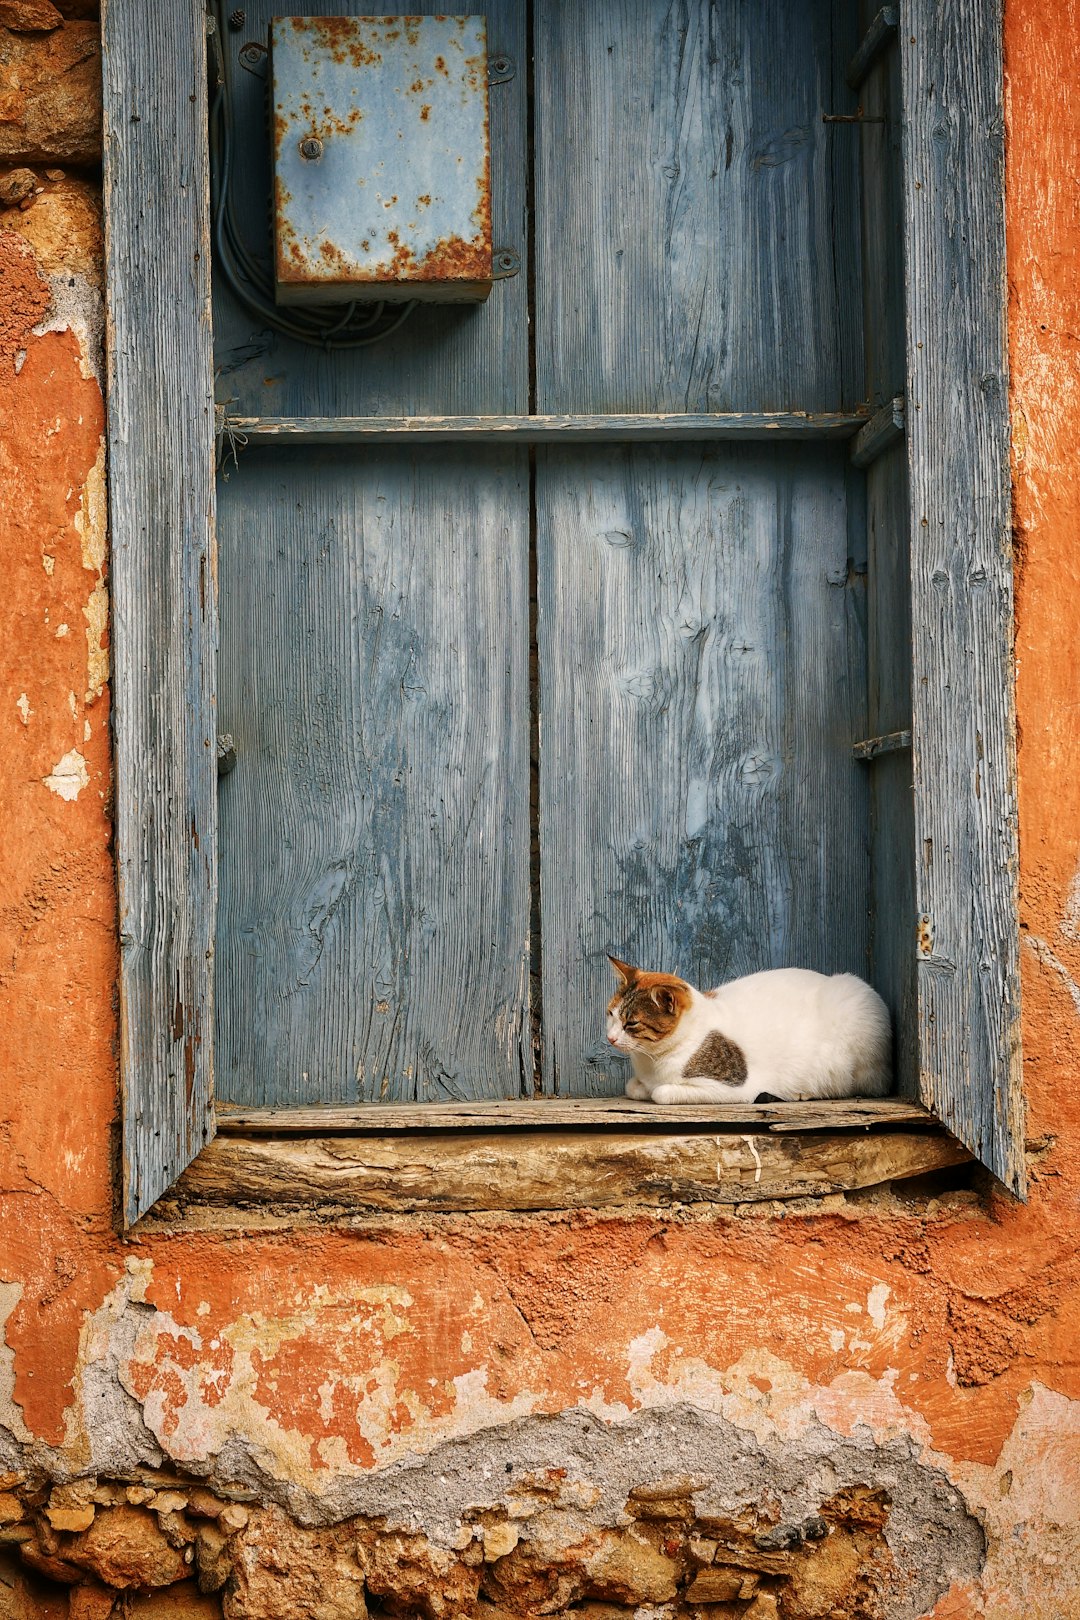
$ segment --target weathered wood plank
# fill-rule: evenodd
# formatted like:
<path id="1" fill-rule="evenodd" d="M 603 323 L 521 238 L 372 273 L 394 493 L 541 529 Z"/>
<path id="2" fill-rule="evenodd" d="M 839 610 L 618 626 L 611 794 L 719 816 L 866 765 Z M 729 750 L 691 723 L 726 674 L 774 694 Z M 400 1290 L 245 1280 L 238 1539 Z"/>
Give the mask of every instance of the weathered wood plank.
<path id="1" fill-rule="evenodd" d="M 371 1104 L 358 1108 L 239 1108 L 219 1104 L 218 1131 L 226 1135 L 269 1136 L 285 1134 L 316 1135 L 378 1131 L 515 1128 L 545 1130 L 575 1126 L 592 1129 L 711 1126 L 728 1129 L 734 1126 L 782 1131 L 888 1128 L 915 1123 L 931 1126 L 934 1121 L 921 1104 L 895 1098 L 838 1100 L 814 1103 L 682 1105 L 668 1108 L 622 1097 L 543 1098 L 395 1106 Z"/>
<path id="2" fill-rule="evenodd" d="M 798 964 L 826 971 L 867 971 L 868 774 L 851 758 L 851 739 L 865 734 L 865 651 L 861 624 L 864 575 L 849 566 L 848 477 L 844 450 L 626 447 L 610 452 L 543 450 L 537 453 L 541 771 L 540 809 L 545 1091 L 621 1093 L 627 1072 L 604 1038 L 604 1010 L 613 985 L 605 951 L 641 965 L 678 972 L 702 987 L 757 969 Z"/>
<path id="3" fill-rule="evenodd" d="M 839 145 L 821 121 L 822 110 L 850 102 L 841 67 L 858 44 L 853 6 L 828 0 L 765 0 L 748 7 L 691 0 L 677 8 L 638 0 L 582 6 L 569 0 L 538 0 L 535 10 L 537 410 L 599 411 L 761 410 L 795 399 L 807 410 L 836 409 L 861 397 L 856 141 Z"/>
<path id="4" fill-rule="evenodd" d="M 390 338 L 360 350 L 331 356 L 276 333 L 241 308 L 222 288 L 216 288 L 216 350 L 220 397 L 241 415 L 254 416 L 270 411 L 286 415 L 344 416 L 528 411 L 529 407 L 529 324 L 527 276 L 523 273 L 498 283 L 482 307 L 422 305 Z M 516 250 L 525 264 L 527 87 L 526 7 L 517 0 L 485 0 L 489 59 L 503 53 L 519 65 L 513 79 L 490 88 L 491 205 L 495 246 Z M 247 0 L 245 27 L 227 33 L 237 118 L 234 146 L 235 194 L 246 243 L 269 260 L 268 199 L 270 193 L 265 81 L 240 67 L 236 56 L 247 40 L 267 40 L 270 19 L 284 10 L 278 0 Z M 337 15 L 359 9 L 336 0 L 304 0 L 304 15 Z M 438 0 L 409 0 L 411 13 L 439 13 Z"/>
<path id="5" fill-rule="evenodd" d="M 858 432 L 852 442 L 850 457 L 856 467 L 865 468 L 869 466 L 890 447 L 902 439 L 904 432 L 904 400 L 902 396 L 896 396 L 876 412 L 869 422 Z"/>
<path id="6" fill-rule="evenodd" d="M 916 885 L 921 1096 L 1007 1187 L 1022 1195 L 1025 1184 L 1020 1053 L 1017 923 L 1017 833 L 1004 220 L 1004 152 L 1001 13 L 1000 0 L 909 0 L 900 42 L 905 122 L 905 256 L 907 280 L 912 587 Z"/>
<path id="7" fill-rule="evenodd" d="M 221 426 L 226 453 L 241 452 L 248 444 L 303 445 L 451 442 L 475 443 L 512 441 L 527 444 L 586 442 L 687 441 L 845 439 L 859 432 L 869 420 L 865 409 L 845 412 L 749 412 L 613 415 L 338 417 L 225 416 Z"/>
<path id="8" fill-rule="evenodd" d="M 188 1170 L 175 1190 L 176 1199 L 186 1206 L 270 1205 L 279 1208 L 332 1208 L 342 1212 L 405 1211 L 531 1210 L 701 1203 L 728 1204 L 807 1197 L 876 1185 L 962 1164 L 971 1155 L 947 1136 L 905 1131 L 876 1136 L 846 1134 L 803 1137 L 717 1135 L 709 1132 L 662 1136 L 649 1133 L 600 1134 L 507 1132 L 485 1137 L 443 1136 L 429 1132 L 393 1139 L 370 1136 L 261 1140 L 219 1137 Z"/>
<path id="9" fill-rule="evenodd" d="M 442 1100 L 468 1095 L 513 1096 L 533 1084 L 527 1002 L 529 913 L 528 474 L 526 451 L 510 447 L 475 452 L 387 450 L 377 457 L 249 455 L 222 487 L 222 639 L 219 725 L 235 739 L 236 766 L 220 787 L 222 836 L 218 955 L 218 1091 L 231 1101 L 287 1103 Z"/>
<path id="10" fill-rule="evenodd" d="M 112 698 L 116 756 L 116 838 L 119 898 L 124 1214 L 129 1224 L 145 1211 L 212 1136 L 212 966 L 216 847 L 215 614 L 213 440 L 204 7 L 196 0 L 165 8 L 149 28 L 140 9 L 121 0 L 106 0 L 103 10 L 105 228 L 110 318 L 107 335 L 111 569 Z M 183 94 L 162 95 L 162 86 L 183 85 Z"/>
<path id="11" fill-rule="evenodd" d="M 883 6 L 874 16 L 849 64 L 845 77 L 850 89 L 859 90 L 877 59 L 894 40 L 899 20 L 899 6 Z"/>

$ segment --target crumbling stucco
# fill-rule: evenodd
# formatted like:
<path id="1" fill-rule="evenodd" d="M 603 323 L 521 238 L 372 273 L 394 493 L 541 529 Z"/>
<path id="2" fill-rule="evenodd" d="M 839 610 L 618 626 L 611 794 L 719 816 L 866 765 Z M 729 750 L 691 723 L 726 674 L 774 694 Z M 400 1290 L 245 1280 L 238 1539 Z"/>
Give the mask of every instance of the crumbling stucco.
<path id="1" fill-rule="evenodd" d="M 690 1407 L 674 1406 L 611 1425 L 582 1410 L 519 1421 L 437 1447 L 429 1454 L 357 1480 L 334 1501 L 301 1500 L 235 1456 L 222 1497 L 180 1478 L 132 1488 L 84 1478 L 43 1495 L 32 1486 L 13 1492 L 8 1518 L 20 1526 L 19 1557 L 57 1580 L 78 1584 L 88 1573 L 112 1587 L 167 1585 L 184 1580 L 194 1559 L 203 1589 L 223 1589 L 227 1620 L 295 1620 L 296 1614 L 363 1614 L 369 1597 L 398 1614 L 421 1614 L 432 1620 L 482 1613 L 486 1603 L 514 1615 L 557 1614 L 588 1600 L 627 1610 L 654 1604 L 674 1620 L 704 1603 L 768 1600 L 779 1620 L 831 1614 L 910 1617 L 925 1614 L 956 1579 L 975 1580 L 985 1560 L 984 1532 L 944 1473 L 921 1462 L 906 1438 L 879 1445 L 866 1432 L 844 1439 L 814 1423 L 799 1440 L 764 1448 L 750 1432 Z M 251 1501 L 292 1496 L 291 1510 L 234 1503 L 237 1493 Z M 215 1535 L 198 1522 L 216 1509 Z"/>

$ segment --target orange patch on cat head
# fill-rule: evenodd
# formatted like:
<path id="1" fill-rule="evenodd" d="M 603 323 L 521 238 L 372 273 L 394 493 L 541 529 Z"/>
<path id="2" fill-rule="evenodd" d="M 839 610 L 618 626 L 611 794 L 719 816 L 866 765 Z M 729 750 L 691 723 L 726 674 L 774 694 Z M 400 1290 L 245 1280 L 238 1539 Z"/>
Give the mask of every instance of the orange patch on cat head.
<path id="1" fill-rule="evenodd" d="M 617 1011 L 625 1028 L 634 1038 L 645 1042 L 661 1040 L 670 1033 L 691 1004 L 691 989 L 687 983 L 674 975 L 645 972 L 609 955 L 609 960 L 619 980 L 619 985 L 609 1003 L 608 1012 Z"/>

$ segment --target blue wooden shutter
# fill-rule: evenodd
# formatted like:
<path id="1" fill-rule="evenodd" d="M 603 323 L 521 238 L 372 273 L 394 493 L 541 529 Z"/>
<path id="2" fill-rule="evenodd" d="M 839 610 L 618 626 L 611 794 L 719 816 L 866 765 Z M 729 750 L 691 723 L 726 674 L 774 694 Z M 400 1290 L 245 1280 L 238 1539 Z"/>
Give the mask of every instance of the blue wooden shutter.
<path id="1" fill-rule="evenodd" d="M 1004 150 L 1001 8 L 997 0 L 906 0 L 899 29 L 904 111 L 904 241 L 907 285 L 908 421 L 913 678 L 915 905 L 920 1094 L 932 1109 L 1006 1185 L 1022 1195 L 1025 1183 L 1019 1025 L 1017 834 L 1004 212 Z"/>

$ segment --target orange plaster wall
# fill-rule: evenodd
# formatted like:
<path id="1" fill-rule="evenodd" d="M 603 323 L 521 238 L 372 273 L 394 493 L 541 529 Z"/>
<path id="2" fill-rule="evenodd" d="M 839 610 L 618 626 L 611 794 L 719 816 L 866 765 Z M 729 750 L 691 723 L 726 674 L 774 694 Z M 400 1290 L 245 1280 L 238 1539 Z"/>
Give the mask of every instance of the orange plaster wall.
<path id="1" fill-rule="evenodd" d="M 879 1438 L 905 1434 L 951 1476 L 986 1525 L 991 1549 L 979 1591 L 955 1591 L 938 1606 L 939 1616 L 1068 1614 L 1072 1591 L 1063 1545 L 1080 1566 L 1080 1262 L 1075 1255 L 1080 1166 L 1080 659 L 1076 651 L 1080 576 L 1080 0 L 1007 0 L 1010 333 L 1015 451 L 1025 1064 L 1030 1137 L 1051 1139 L 1036 1159 L 1030 1204 L 956 1202 L 943 1209 L 737 1221 L 590 1217 L 443 1220 L 379 1231 L 164 1236 L 123 1244 L 113 1230 L 112 1184 L 116 1120 L 116 939 L 108 796 L 107 692 L 96 697 L 86 611 L 98 577 L 87 545 L 103 419 L 91 337 L 76 323 L 33 335 L 48 306 L 47 274 L 69 269 L 91 295 L 98 247 L 77 185 L 0 218 L 0 452 L 6 632 L 0 657 L 0 760 L 7 810 L 0 846 L 0 1294 L 0 1420 L 37 1456 L 91 1467 L 100 1445 L 87 1403 L 88 1369 L 107 1365 L 168 1457 L 197 1465 L 238 1435 L 261 1448 L 264 1468 L 310 1488 L 516 1416 L 586 1404 L 610 1418 L 683 1400 L 720 1413 L 779 1443 L 815 1420 L 844 1434 L 863 1423 Z M 74 751 L 86 776 L 72 798 L 57 792 L 57 766 Z M 74 224 L 67 243 L 48 230 L 48 208 Z"/>

